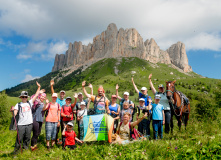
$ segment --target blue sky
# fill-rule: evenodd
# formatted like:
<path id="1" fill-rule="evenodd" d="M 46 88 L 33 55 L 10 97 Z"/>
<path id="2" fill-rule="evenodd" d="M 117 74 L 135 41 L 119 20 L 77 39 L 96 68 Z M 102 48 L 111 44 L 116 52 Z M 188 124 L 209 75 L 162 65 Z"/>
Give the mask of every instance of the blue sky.
<path id="1" fill-rule="evenodd" d="M 221 1 L 217 0 L 206 1 L 202 0 L 188 0 L 184 1 L 170 0 L 156 0 L 152 1 L 140 0 L 136 1 L 128 0 L 116 1 L 118 0 L 108 0 L 104 1 L 94 0 L 89 1 L 83 0 L 82 1 L 72 0 L 61 1 L 57 0 L 40 0 L 36 1 L 20 0 L 0 0 L 0 68 L 2 77 L 0 80 L 0 90 L 11 87 L 34 78 L 43 76 L 51 71 L 54 61 L 55 55 L 65 53 L 68 47 L 68 42 L 81 41 L 85 44 L 92 42 L 94 37 L 104 31 L 109 23 L 115 23 L 118 28 L 136 28 L 144 40 L 154 38 L 161 49 L 165 50 L 175 43 L 181 40 L 185 45 L 189 63 L 192 67 L 194 72 L 207 77 L 221 79 L 221 74 L 220 70 L 221 66 L 221 9 L 220 11 Z"/>

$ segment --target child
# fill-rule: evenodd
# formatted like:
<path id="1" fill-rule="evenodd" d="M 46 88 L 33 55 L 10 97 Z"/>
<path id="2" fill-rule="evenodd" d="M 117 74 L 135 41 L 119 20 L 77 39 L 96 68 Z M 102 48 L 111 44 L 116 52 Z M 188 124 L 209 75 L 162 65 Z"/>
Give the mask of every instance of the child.
<path id="1" fill-rule="evenodd" d="M 81 110 L 79 111 L 78 111 L 77 115 L 77 119 L 79 122 L 80 131 L 79 134 L 80 136 L 80 140 L 83 140 L 84 133 L 83 118 L 86 114 L 87 116 L 87 110 L 86 106 L 85 108 L 86 104 L 84 101 L 80 103 Z"/>
<path id="2" fill-rule="evenodd" d="M 16 120 L 17 126 L 17 134 L 14 151 L 14 154 L 17 154 L 20 146 L 21 149 L 21 145 L 23 142 L 23 147 L 24 149 L 28 149 L 30 141 L 33 121 L 32 110 L 33 103 L 39 95 L 39 93 L 44 93 L 40 91 L 40 85 L 37 81 L 36 83 L 38 87 L 38 88 L 35 95 L 32 99 L 28 101 L 28 92 L 26 91 L 22 91 L 20 96 L 18 97 L 21 98 L 22 102 L 17 103 L 15 107 L 14 108 L 14 116 L 19 118 Z"/>
<path id="3" fill-rule="evenodd" d="M 127 113 L 131 113 L 129 114 L 132 115 L 132 111 L 129 107 L 129 103 L 128 102 L 124 102 L 123 104 L 123 108 L 120 112 L 120 121 L 122 122 L 123 121 L 123 117 L 124 113 L 129 112 Z M 129 121 L 130 123 L 132 119 L 132 118 L 131 116 Z"/>
<path id="4" fill-rule="evenodd" d="M 160 98 L 161 98 L 159 94 L 156 94 L 155 97 L 155 104 L 150 104 L 150 108 L 152 108 L 152 116 L 153 122 L 152 122 L 154 134 L 154 139 L 156 140 L 158 136 L 159 133 L 161 140 L 163 137 L 163 125 L 165 122 L 164 109 L 163 105 L 159 104 L 160 100 Z"/>
<path id="5" fill-rule="evenodd" d="M 138 125 L 138 131 L 146 136 L 146 135 L 149 136 L 150 134 L 150 122 L 148 118 L 148 117 L 144 118 Z M 137 106 L 137 115 L 136 119 L 138 120 L 139 118 L 143 117 L 143 116 L 146 112 L 149 117 L 149 107 L 147 106 L 145 106 L 145 100 L 144 98 L 140 98 L 139 101 L 139 106 Z M 151 103 L 151 100 L 148 101 Z"/>
<path id="6" fill-rule="evenodd" d="M 76 148 L 75 144 L 75 140 L 81 143 L 83 143 L 83 141 L 79 140 L 76 136 L 75 132 L 73 130 L 73 124 L 72 122 L 68 122 L 64 129 L 62 133 L 62 136 L 66 137 L 65 138 L 65 142 L 64 147 L 67 147 L 73 150 L 74 149 Z"/>

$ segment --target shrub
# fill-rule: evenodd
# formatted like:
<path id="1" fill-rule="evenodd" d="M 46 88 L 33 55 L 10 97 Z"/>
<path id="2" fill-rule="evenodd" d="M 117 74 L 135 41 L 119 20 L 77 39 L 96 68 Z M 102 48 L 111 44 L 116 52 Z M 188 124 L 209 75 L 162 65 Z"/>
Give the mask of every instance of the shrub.
<path id="1" fill-rule="evenodd" d="M 0 128 L 3 126 L 7 126 L 9 121 L 9 116 L 10 118 L 9 113 L 10 115 L 9 108 L 10 107 L 9 104 L 7 96 L 4 91 L 1 93 L 0 94 Z"/>

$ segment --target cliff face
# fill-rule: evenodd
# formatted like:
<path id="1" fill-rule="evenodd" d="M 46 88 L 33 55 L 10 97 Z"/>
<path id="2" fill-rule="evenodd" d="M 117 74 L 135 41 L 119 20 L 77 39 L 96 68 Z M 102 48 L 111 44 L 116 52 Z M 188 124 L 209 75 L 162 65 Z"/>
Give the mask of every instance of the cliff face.
<path id="1" fill-rule="evenodd" d="M 157 44 L 154 39 L 146 40 L 144 43 L 143 39 L 135 28 L 125 29 L 121 28 L 118 30 L 116 25 L 112 23 L 108 26 L 106 31 L 102 32 L 101 34 L 94 37 L 92 45 L 91 43 L 86 46 L 81 44 L 83 42 L 78 42 L 70 43 L 68 49 L 65 54 L 56 55 L 54 65 L 52 71 L 54 71 L 68 67 L 82 65 L 90 61 L 96 62 L 97 59 L 105 58 L 128 57 L 136 57 L 144 59 L 149 61 L 153 63 L 158 63 L 173 64 L 180 68 L 185 72 L 193 71 L 188 64 L 188 59 L 185 50 L 185 46 L 183 43 L 179 42 L 173 45 L 166 51 L 161 50 Z"/>

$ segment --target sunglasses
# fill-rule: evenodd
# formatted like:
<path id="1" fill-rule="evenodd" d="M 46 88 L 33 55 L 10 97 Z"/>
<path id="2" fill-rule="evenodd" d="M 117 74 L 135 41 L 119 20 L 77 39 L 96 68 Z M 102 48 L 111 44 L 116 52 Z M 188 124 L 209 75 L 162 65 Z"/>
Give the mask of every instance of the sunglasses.
<path id="1" fill-rule="evenodd" d="M 27 98 L 29 97 L 21 96 L 21 98 Z"/>

